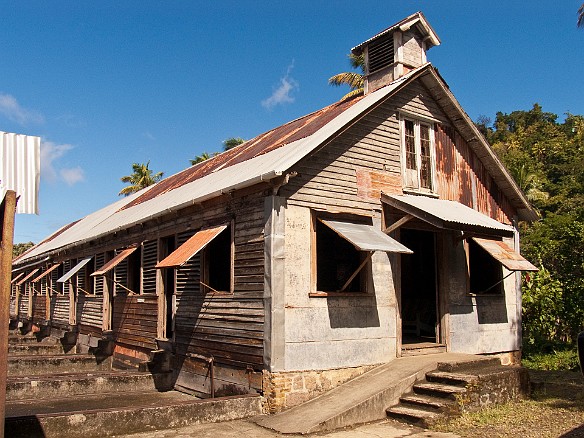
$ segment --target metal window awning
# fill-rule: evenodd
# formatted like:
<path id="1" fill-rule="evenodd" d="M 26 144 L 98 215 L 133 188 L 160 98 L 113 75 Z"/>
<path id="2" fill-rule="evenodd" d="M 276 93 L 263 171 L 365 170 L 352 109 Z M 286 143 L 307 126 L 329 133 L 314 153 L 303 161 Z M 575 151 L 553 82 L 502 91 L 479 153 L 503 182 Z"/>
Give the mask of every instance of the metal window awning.
<path id="1" fill-rule="evenodd" d="M 13 284 L 19 280 L 24 274 L 24 272 L 22 272 L 18 273 L 13 279 L 12 277 L 11 284 Z"/>
<path id="2" fill-rule="evenodd" d="M 92 260 L 93 256 L 91 256 L 84 259 L 79 262 L 70 270 L 57 280 L 57 282 L 62 283 L 63 283 L 69 280 L 80 270 Z"/>
<path id="3" fill-rule="evenodd" d="M 349 222 L 328 220 L 320 219 L 321 222 L 330 228 L 343 238 L 353 244 L 357 250 L 370 252 L 377 251 L 391 252 L 412 254 L 412 251 L 394 239 L 384 233 L 380 230 L 370 225 Z"/>
<path id="4" fill-rule="evenodd" d="M 43 278 L 48 275 L 53 271 L 58 268 L 61 264 L 62 263 L 57 263 L 53 265 L 50 268 L 43 272 L 43 273 L 32 280 L 30 281 L 34 283 L 38 282 Z"/>
<path id="5" fill-rule="evenodd" d="M 174 251 L 155 266 L 157 269 L 168 268 L 174 268 L 182 266 L 186 263 L 223 231 L 227 228 L 227 223 L 216 227 L 204 229 L 197 232 Z"/>
<path id="6" fill-rule="evenodd" d="M 490 236 L 505 237 L 512 237 L 515 231 L 513 227 L 499 222 L 477 211 L 458 202 L 433 198 L 425 196 L 407 195 L 391 195 L 383 193 L 381 197 L 382 202 L 403 212 L 413 216 L 440 229 L 457 230 Z"/>
<path id="7" fill-rule="evenodd" d="M 39 268 L 37 268 L 33 270 L 23 278 L 16 283 L 17 287 L 21 285 L 28 280 L 35 274 L 39 271 Z"/>
<path id="8" fill-rule="evenodd" d="M 139 244 L 135 244 L 123 250 L 99 269 L 92 273 L 91 276 L 102 276 L 108 273 L 112 269 L 114 268 L 134 252 L 139 248 Z"/>
<path id="9" fill-rule="evenodd" d="M 494 258 L 500 262 L 504 267 L 510 271 L 538 271 L 538 268 L 536 267 L 505 243 L 501 241 L 473 237 L 473 241 L 474 241 Z"/>

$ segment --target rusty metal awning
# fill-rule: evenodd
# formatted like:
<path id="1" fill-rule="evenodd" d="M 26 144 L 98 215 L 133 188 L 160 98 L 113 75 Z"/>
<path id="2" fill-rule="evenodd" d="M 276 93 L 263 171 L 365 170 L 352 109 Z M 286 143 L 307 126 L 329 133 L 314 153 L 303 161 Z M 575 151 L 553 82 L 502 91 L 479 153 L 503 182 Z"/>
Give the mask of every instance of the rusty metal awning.
<path id="1" fill-rule="evenodd" d="M 92 260 L 93 256 L 88 257 L 83 259 L 79 262 L 70 270 L 57 280 L 57 282 L 62 283 L 66 282 L 70 279 L 80 270 Z"/>
<path id="2" fill-rule="evenodd" d="M 48 269 L 38 276 L 32 280 L 30 281 L 33 283 L 39 282 L 40 280 L 49 274 L 56 269 L 61 265 L 61 263 L 57 263 L 53 265 Z"/>
<path id="3" fill-rule="evenodd" d="M 394 239 L 384 233 L 380 230 L 370 225 L 349 222 L 328 220 L 320 219 L 321 222 L 330 228 L 343 238 L 355 246 L 355 248 L 361 251 L 377 251 L 392 252 L 412 254 L 412 251 Z"/>
<path id="4" fill-rule="evenodd" d="M 28 280 L 35 274 L 39 271 L 39 268 L 37 268 L 33 270 L 27 275 L 16 283 L 17 287 L 21 285 Z"/>
<path id="5" fill-rule="evenodd" d="M 182 266 L 208 244 L 224 230 L 227 228 L 227 224 L 200 230 L 164 259 L 155 266 L 157 269 L 168 268 L 174 268 Z"/>
<path id="6" fill-rule="evenodd" d="M 18 273 L 13 279 L 12 277 L 11 284 L 13 284 L 19 280 L 24 274 L 24 272 L 22 272 Z"/>
<path id="7" fill-rule="evenodd" d="M 513 227 L 499 222 L 473 209 L 455 201 L 437 199 L 426 196 L 406 195 L 391 195 L 383 193 L 381 197 L 382 202 L 403 212 L 411 215 L 440 229 L 455 230 L 500 237 L 513 237 L 515 231 Z"/>
<path id="8" fill-rule="evenodd" d="M 506 268 L 510 271 L 538 271 L 538 268 L 536 267 L 505 243 L 501 241 L 472 237 L 473 240 Z"/>
<path id="9" fill-rule="evenodd" d="M 119 264 L 134 252 L 136 251 L 140 244 L 135 244 L 123 250 L 99 269 L 92 273 L 91 276 L 102 276 L 104 275 Z"/>

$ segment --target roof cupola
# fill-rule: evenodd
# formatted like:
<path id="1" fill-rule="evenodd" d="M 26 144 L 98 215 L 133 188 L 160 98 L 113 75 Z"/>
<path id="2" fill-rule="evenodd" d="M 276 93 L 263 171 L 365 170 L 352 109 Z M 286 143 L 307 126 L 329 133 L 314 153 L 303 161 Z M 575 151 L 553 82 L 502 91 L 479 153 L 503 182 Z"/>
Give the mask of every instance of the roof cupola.
<path id="1" fill-rule="evenodd" d="M 352 49 L 352 53 L 356 55 L 364 55 L 365 65 L 365 94 L 372 92 L 388 84 L 427 62 L 426 51 L 430 48 L 440 44 L 440 40 L 421 12 L 417 12 L 381 32 Z"/>

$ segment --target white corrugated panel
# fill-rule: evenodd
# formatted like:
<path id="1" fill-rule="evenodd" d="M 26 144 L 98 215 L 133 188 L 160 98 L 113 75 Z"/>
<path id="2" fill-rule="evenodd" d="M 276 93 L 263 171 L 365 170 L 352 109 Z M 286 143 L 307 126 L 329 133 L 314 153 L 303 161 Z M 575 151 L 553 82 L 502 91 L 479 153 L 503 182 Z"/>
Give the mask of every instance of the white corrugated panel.
<path id="1" fill-rule="evenodd" d="M 14 190 L 19 198 L 17 204 L 16 213 L 20 213 L 39 214 L 38 197 L 40 178 L 40 137 L 9 133 L 0 131 L 0 193 L 2 200 L 7 190 Z"/>

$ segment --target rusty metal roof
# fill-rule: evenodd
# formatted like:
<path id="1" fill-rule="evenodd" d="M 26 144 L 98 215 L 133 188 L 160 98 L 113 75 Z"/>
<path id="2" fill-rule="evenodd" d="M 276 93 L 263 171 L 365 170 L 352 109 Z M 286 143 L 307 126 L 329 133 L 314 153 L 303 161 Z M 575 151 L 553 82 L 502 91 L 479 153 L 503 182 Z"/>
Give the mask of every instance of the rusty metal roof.
<path id="1" fill-rule="evenodd" d="M 104 275 L 119 264 L 134 252 L 138 249 L 139 244 L 135 244 L 123 250 L 119 253 L 113 258 L 100 268 L 91 274 L 91 276 L 102 276 Z"/>
<path id="2" fill-rule="evenodd" d="M 122 207 L 122 209 L 127 209 L 154 198 L 186 184 L 197 180 L 209 174 L 246 161 L 250 159 L 267 153 L 285 145 L 310 136 L 336 117 L 361 100 L 363 95 L 352 99 L 335 103 L 322 109 L 290 122 L 262 134 L 244 143 L 167 178 L 158 183 L 148 191 Z"/>

